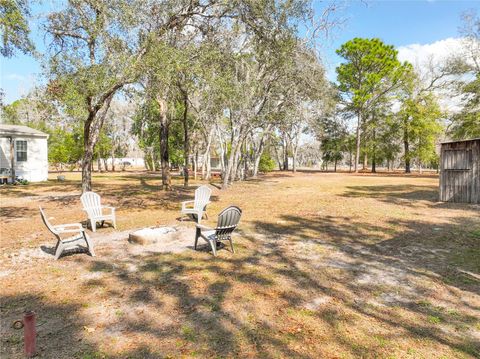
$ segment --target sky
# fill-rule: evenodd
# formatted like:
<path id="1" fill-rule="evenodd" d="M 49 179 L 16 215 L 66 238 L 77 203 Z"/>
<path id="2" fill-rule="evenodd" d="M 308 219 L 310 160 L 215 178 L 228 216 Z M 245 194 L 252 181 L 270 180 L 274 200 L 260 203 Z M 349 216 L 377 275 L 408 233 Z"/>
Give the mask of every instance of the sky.
<path id="1" fill-rule="evenodd" d="M 458 51 L 460 38 L 459 32 L 462 12 L 473 9 L 480 13 L 480 0 L 474 1 L 407 0 L 401 1 L 374 1 L 370 0 L 358 1 L 337 1 L 343 8 L 337 15 L 346 21 L 341 26 L 335 29 L 328 40 L 323 43 L 322 51 L 329 79 L 335 81 L 335 66 L 342 61 L 335 53 L 335 49 L 345 42 L 355 37 L 378 37 L 388 44 L 394 45 L 399 51 L 399 57 L 401 61 L 420 62 L 431 54 L 439 59 L 453 52 Z M 0 87 L 5 91 L 5 103 L 10 103 L 24 96 L 37 83 L 41 83 L 41 66 L 39 61 L 29 56 L 18 54 L 12 59 L 0 58 Z M 40 52 L 45 49 L 43 34 L 38 28 L 39 20 L 31 20 L 32 38 Z M 40 8 L 35 9 L 34 13 L 46 13 L 55 5 L 55 1 L 44 1 Z M 314 0 L 316 9 L 320 11 L 324 5 L 322 1 Z"/>

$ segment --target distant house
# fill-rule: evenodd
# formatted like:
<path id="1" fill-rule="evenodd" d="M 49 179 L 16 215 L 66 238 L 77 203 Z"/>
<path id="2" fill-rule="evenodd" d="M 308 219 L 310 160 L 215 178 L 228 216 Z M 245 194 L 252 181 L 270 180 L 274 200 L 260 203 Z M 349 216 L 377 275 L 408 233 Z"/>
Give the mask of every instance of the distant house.
<path id="1" fill-rule="evenodd" d="M 33 182 L 45 181 L 48 177 L 48 154 L 47 143 L 48 135 L 38 130 L 25 126 L 0 124 L 0 180 L 4 182 L 6 181 L 10 182 L 17 177 Z"/>

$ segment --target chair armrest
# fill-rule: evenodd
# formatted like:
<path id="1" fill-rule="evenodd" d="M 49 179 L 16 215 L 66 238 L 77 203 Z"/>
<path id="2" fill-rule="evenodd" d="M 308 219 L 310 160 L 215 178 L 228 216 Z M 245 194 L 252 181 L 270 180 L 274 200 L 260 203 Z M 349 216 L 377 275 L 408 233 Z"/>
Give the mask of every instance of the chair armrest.
<path id="1" fill-rule="evenodd" d="M 192 200 L 188 200 L 190 201 L 185 201 L 181 202 L 182 206 L 182 209 L 187 209 L 187 204 L 193 203 L 196 201 Z"/>
<path id="2" fill-rule="evenodd" d="M 70 223 L 72 224 L 56 225 L 52 227 L 56 230 L 62 231 L 65 230 L 83 230 L 83 228 L 82 224 L 78 223 Z"/>
<path id="3" fill-rule="evenodd" d="M 110 209 L 113 214 L 115 212 L 115 208 L 111 206 L 101 206 L 102 209 Z"/>
<path id="4" fill-rule="evenodd" d="M 195 224 L 197 229 L 206 230 L 214 230 L 213 228 L 202 225 L 202 224 L 197 223 Z"/>
<path id="5" fill-rule="evenodd" d="M 84 228 L 78 229 L 65 229 L 55 228 L 55 229 L 59 234 L 68 233 L 81 233 L 85 232 L 85 230 Z"/>

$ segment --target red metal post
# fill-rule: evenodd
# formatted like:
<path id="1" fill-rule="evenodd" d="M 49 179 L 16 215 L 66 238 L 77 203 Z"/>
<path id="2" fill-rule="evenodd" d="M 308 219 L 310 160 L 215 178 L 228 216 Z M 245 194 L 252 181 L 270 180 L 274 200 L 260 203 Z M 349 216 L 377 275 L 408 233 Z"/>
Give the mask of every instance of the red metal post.
<path id="1" fill-rule="evenodd" d="M 23 322 L 24 324 L 24 334 L 25 354 L 27 358 L 34 356 L 36 352 L 36 317 L 35 312 L 29 311 L 24 314 Z"/>

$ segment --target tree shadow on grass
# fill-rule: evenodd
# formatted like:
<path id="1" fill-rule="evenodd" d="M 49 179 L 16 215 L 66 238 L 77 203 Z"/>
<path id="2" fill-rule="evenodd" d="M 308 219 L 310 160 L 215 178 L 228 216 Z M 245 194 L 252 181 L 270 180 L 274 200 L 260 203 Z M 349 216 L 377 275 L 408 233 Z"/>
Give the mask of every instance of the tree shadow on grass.
<path id="1" fill-rule="evenodd" d="M 405 206 L 416 207 L 423 206 L 427 202 L 429 206 L 437 208 L 459 209 L 476 210 L 480 209 L 480 207 L 474 204 L 441 202 L 439 200 L 439 191 L 437 187 L 427 186 L 403 185 L 372 185 L 370 186 L 347 186 L 347 191 L 342 194 L 343 197 L 352 198 L 370 198 L 377 199 L 385 203 L 394 204 Z"/>
<path id="2" fill-rule="evenodd" d="M 10 220 L 28 217 L 30 217 L 37 214 L 38 210 L 33 209 L 25 207 L 7 206 L 3 206 L 1 207 L 0 208 L 0 218 L 2 218 L 2 220 Z"/>
<path id="3" fill-rule="evenodd" d="M 455 313 L 447 315 L 448 309 L 436 307 L 427 301 L 422 304 L 422 298 L 428 298 L 433 294 L 432 289 L 426 282 L 440 283 L 447 288 L 453 287 L 473 294 L 468 302 L 459 291 L 449 291 L 455 300 L 451 302 L 452 307 L 460 306 L 469 311 L 479 312 L 480 308 L 473 299 L 480 294 L 480 269 L 477 256 L 467 254 L 478 253 L 478 235 L 471 235 L 469 229 L 480 228 L 478 219 L 468 217 L 454 219 L 438 233 L 430 225 L 419 221 L 397 221 L 391 223 L 403 228 L 391 235 L 392 239 L 376 238 L 375 232 L 391 231 L 390 228 L 370 225 L 340 218 L 326 217 L 305 218 L 294 216 L 282 216 L 282 223 L 255 222 L 256 230 L 278 243 L 269 255 L 275 262 L 286 264 L 283 268 L 272 269 L 278 275 L 293 279 L 301 289 L 309 288 L 322 295 L 327 295 L 342 301 L 353 312 L 387 324 L 393 327 L 398 326 L 411 335 L 443 344 L 470 355 L 480 355 L 480 345 L 465 336 L 450 337 L 440 328 L 435 327 L 438 321 L 452 327 L 474 328 L 476 315 Z M 412 315 L 426 317 L 433 322 L 420 324 L 406 321 L 399 315 L 392 317 L 392 313 L 381 309 L 386 305 L 402 309 Z M 316 270 L 340 271 L 342 276 L 331 274 L 328 280 L 343 284 L 334 289 L 319 285 L 314 274 Z M 312 252 L 316 247 L 331 249 L 331 256 L 298 255 L 303 247 Z M 381 294 L 380 307 L 375 303 L 380 301 L 371 295 L 377 291 Z M 368 300 L 360 300 L 364 296 L 376 305 L 370 305 Z M 468 278 L 459 274 L 469 272 Z M 284 246 L 287 236 L 290 245 Z M 405 294 L 400 295 L 394 291 L 399 290 Z M 359 356 L 367 353 L 354 352 Z"/>
<path id="4" fill-rule="evenodd" d="M 447 285 L 452 285 L 463 290 L 468 290 L 480 294 L 480 281 L 471 275 L 471 281 L 459 279 L 456 283 L 452 275 L 452 270 L 459 273 L 472 272 L 480 275 L 480 264 L 477 260 L 478 244 L 480 237 L 480 218 L 471 217 L 455 218 L 451 219 L 449 224 L 443 224 L 433 227 L 429 224 L 421 221 L 397 220 L 387 221 L 387 226 L 374 225 L 356 221 L 346 217 L 316 216 L 307 218 L 290 215 L 283 215 L 281 221 L 276 223 L 257 221 L 254 225 L 257 231 L 272 236 L 289 236 L 291 241 L 310 242 L 334 248 L 352 256 L 366 261 L 377 261 L 383 258 L 386 265 L 404 267 L 416 274 L 432 271 Z"/>
<path id="5" fill-rule="evenodd" d="M 152 335 L 165 341 L 180 340 L 187 356 L 195 353 L 201 357 L 240 355 L 250 346 L 255 356 L 269 358 L 280 356 L 307 358 L 313 353 L 292 344 L 310 340 L 308 328 L 291 331 L 288 326 L 306 326 L 288 314 L 288 309 L 302 311 L 306 301 L 319 296 L 331 297 L 333 302 L 342 304 L 318 309 L 314 315 L 331 327 L 330 338 L 346 352 L 354 356 L 381 355 L 385 350 L 365 342 L 362 336 L 356 339 L 347 336 L 338 327 L 350 322 L 353 327 L 359 316 L 373 322 L 373 326 L 388 326 L 390 331 L 377 340 L 395 341 L 399 330 L 411 338 L 423 339 L 452 348 L 468 355 L 475 355 L 480 348 L 466 336 L 447 334 L 437 326 L 436 320 L 450 327 L 469 327 L 475 325 L 476 317 L 462 313 L 450 313 L 448 308 L 440 308 L 421 299 L 430 296 L 431 288 L 411 282 L 412 278 L 438 281 L 444 274 L 443 269 L 449 262 L 449 256 L 425 259 L 425 253 L 433 254 L 443 242 L 439 236 L 425 241 L 423 253 L 418 247 L 418 228 L 425 227 L 424 223 L 416 222 L 400 223 L 408 229 L 392 235 L 392 240 L 369 239 L 369 233 L 387 229 L 381 226 L 371 226 L 353 222 L 340 224 L 331 218 L 306 219 L 294 216 L 283 216 L 284 224 L 255 222 L 256 232 L 242 232 L 243 244 L 239 246 L 242 253 L 232 256 L 222 253 L 215 259 L 209 254 L 187 253 L 180 255 L 158 255 L 146 257 L 132 257 L 121 263 L 117 263 L 112 273 L 121 283 L 120 288 L 130 288 L 120 294 L 132 301 L 138 301 L 139 293 L 148 293 L 147 299 L 153 298 L 152 289 L 160 293 L 160 297 L 173 299 L 177 322 L 160 328 L 151 322 L 137 322 L 123 319 L 123 324 L 129 333 Z M 269 311 L 283 313 L 274 321 L 265 319 L 259 306 L 250 307 L 240 299 L 248 293 L 235 293 L 241 283 L 254 288 L 256 298 L 271 298 Z M 299 244 L 325 246 L 342 255 L 321 261 L 314 256 L 312 261 L 300 255 Z M 375 300 L 371 293 L 385 286 L 405 288 L 407 294 L 389 299 L 389 290 L 385 290 L 389 300 L 383 305 L 371 305 L 367 300 Z M 473 284 L 449 283 L 445 284 L 478 294 Z M 466 219 L 453 222 L 451 227 L 479 225 Z M 396 308 L 414 318 L 409 320 L 387 308 Z M 93 268 L 108 266 L 108 262 L 96 260 Z M 135 272 L 127 271 L 127 266 L 142 263 Z M 254 320 L 245 319 L 245 308 L 250 309 Z M 232 306 L 232 295 L 240 295 L 238 303 Z M 153 302 L 157 309 L 167 310 L 162 303 Z M 418 318 L 426 318 L 433 321 L 418 323 Z M 469 247 L 475 243 L 462 241 L 462 245 Z M 342 271 L 331 271 L 330 265 Z M 469 302 L 472 310 L 479 310 Z M 416 251 L 420 251 L 417 256 L 410 256 Z"/>
<path id="6" fill-rule="evenodd" d="M 153 306 L 153 310 L 165 309 L 163 304 L 151 299 L 156 295 L 152 292 L 157 291 L 157 298 L 169 298 L 174 301 L 173 309 L 177 320 L 173 323 L 162 324 L 153 320 L 148 322 L 122 318 L 122 327 L 131 335 L 141 334 L 154 337 L 166 342 L 174 340 L 180 341 L 178 345 L 187 356 L 196 354 L 202 357 L 237 356 L 242 352 L 242 346 L 246 345 L 254 347 L 259 357 L 271 358 L 277 356 L 273 353 L 279 353 L 283 356 L 303 358 L 309 357 L 297 351 L 293 350 L 275 337 L 275 329 L 265 322 L 256 322 L 250 326 L 249 322 L 237 316 L 236 307 L 225 306 L 226 298 L 230 296 L 236 282 L 259 286 L 269 286 L 273 283 L 259 272 L 243 271 L 244 261 L 239 259 L 227 260 L 213 257 L 209 254 L 195 254 L 194 258 L 187 256 L 158 255 L 145 258 L 131 258 L 117 265 L 112 275 L 122 284 L 119 286 L 129 290 L 110 294 L 126 297 L 128 301 L 138 302 L 139 295 L 147 298 L 146 303 Z M 112 268 L 108 264 L 97 260 L 92 265 L 92 270 L 107 267 Z M 208 279 L 204 278 L 200 290 L 197 276 L 188 277 L 196 272 L 204 276 L 208 274 Z M 134 272 L 125 269 L 132 265 L 138 265 L 138 270 Z M 102 286 L 101 280 L 98 285 Z"/>
<path id="7" fill-rule="evenodd" d="M 11 325 L 15 320 L 22 320 L 24 311 L 33 310 L 36 314 L 37 351 L 40 357 L 53 358 L 68 358 L 77 357 L 80 353 L 93 351 L 95 346 L 84 340 L 84 331 L 83 327 L 87 324 L 79 314 L 82 305 L 74 300 L 60 303 L 51 302 L 40 296 L 32 294 L 19 294 L 14 296 L 8 296 L 2 295 L 1 304 L 1 341 L 0 356 L 13 359 L 25 357 L 23 351 L 23 330 L 15 330 Z"/>
<path id="8" fill-rule="evenodd" d="M 112 317 L 102 314 L 108 321 L 89 336 L 83 327 L 95 327 L 95 323 L 83 316 L 83 304 L 73 297 L 67 304 L 49 303 L 44 298 L 30 297 L 23 304 L 21 295 L 5 299 L 17 311 L 8 313 L 7 320 L 14 320 L 25 309 L 42 308 L 42 317 L 49 318 L 49 326 L 59 325 L 60 330 L 52 332 L 53 337 L 39 337 L 45 357 L 68 358 L 84 355 L 117 358 L 154 358 L 163 356 L 236 357 L 250 356 L 267 358 L 284 357 L 307 358 L 322 356 L 322 343 L 318 343 L 315 324 L 322 323 L 322 339 L 336 344 L 339 353 L 356 357 L 367 356 L 381 356 L 392 347 L 375 345 L 367 339 L 378 333 L 377 341 L 396 341 L 398 335 L 452 348 L 466 355 L 474 356 L 479 347 L 466 337 L 461 338 L 463 328 L 455 335 L 443 331 L 434 323 L 417 319 L 426 318 L 460 328 L 472 325 L 477 320 L 462 312 L 454 313 L 421 299 L 429 294 L 428 289 L 406 294 L 382 306 L 369 304 L 368 300 L 375 300 L 370 292 L 381 289 L 381 283 L 365 276 L 383 272 L 399 280 L 390 284 L 402 288 L 409 287 L 409 275 L 439 281 L 437 274 L 448 262 L 448 257 L 438 257 L 432 267 L 427 266 L 434 261 L 408 257 L 406 249 L 417 252 L 419 222 L 401 223 L 407 230 L 393 233 L 391 240 L 369 239 L 369 233 L 388 229 L 382 226 L 370 226 L 351 221 L 347 222 L 330 217 L 301 218 L 296 216 L 282 216 L 284 223 L 254 222 L 255 231 L 242 231 L 235 241 L 237 252 L 234 256 L 223 250 L 216 259 L 209 253 L 188 251 L 178 255 L 166 254 L 104 258 L 75 257 L 73 262 L 87 267 L 96 276 L 79 284 L 81 293 L 97 293 L 93 304 L 113 310 L 123 303 L 120 314 Z M 330 302 L 315 309 L 305 309 L 305 303 L 320 297 L 332 298 Z M 440 235 L 425 241 L 425 249 L 435 249 L 443 243 Z M 457 218 L 446 230 L 461 225 L 472 227 L 479 223 Z M 118 342 L 128 344 L 118 353 L 108 347 L 113 338 Z M 328 256 L 304 256 L 315 252 L 315 246 L 329 249 Z M 19 353 L 22 344 L 13 338 L 14 344 L 6 344 L 10 353 Z M 359 318 L 370 321 L 370 330 L 355 327 Z M 462 249 L 468 249 L 473 243 L 462 240 L 451 245 L 452 250 L 462 243 Z M 346 326 L 357 333 L 353 337 L 345 332 Z M 407 319 L 399 311 L 410 314 L 414 319 Z M 57 324 L 63 314 L 65 324 Z M 472 285 L 463 288 L 473 292 Z"/>
<path id="9" fill-rule="evenodd" d="M 346 191 L 343 195 L 344 197 L 371 198 L 377 199 L 389 203 L 407 205 L 411 204 L 414 205 L 416 201 L 420 200 L 432 202 L 438 202 L 438 189 L 433 188 L 430 186 L 395 185 L 373 185 L 371 186 L 348 186 Z"/>

